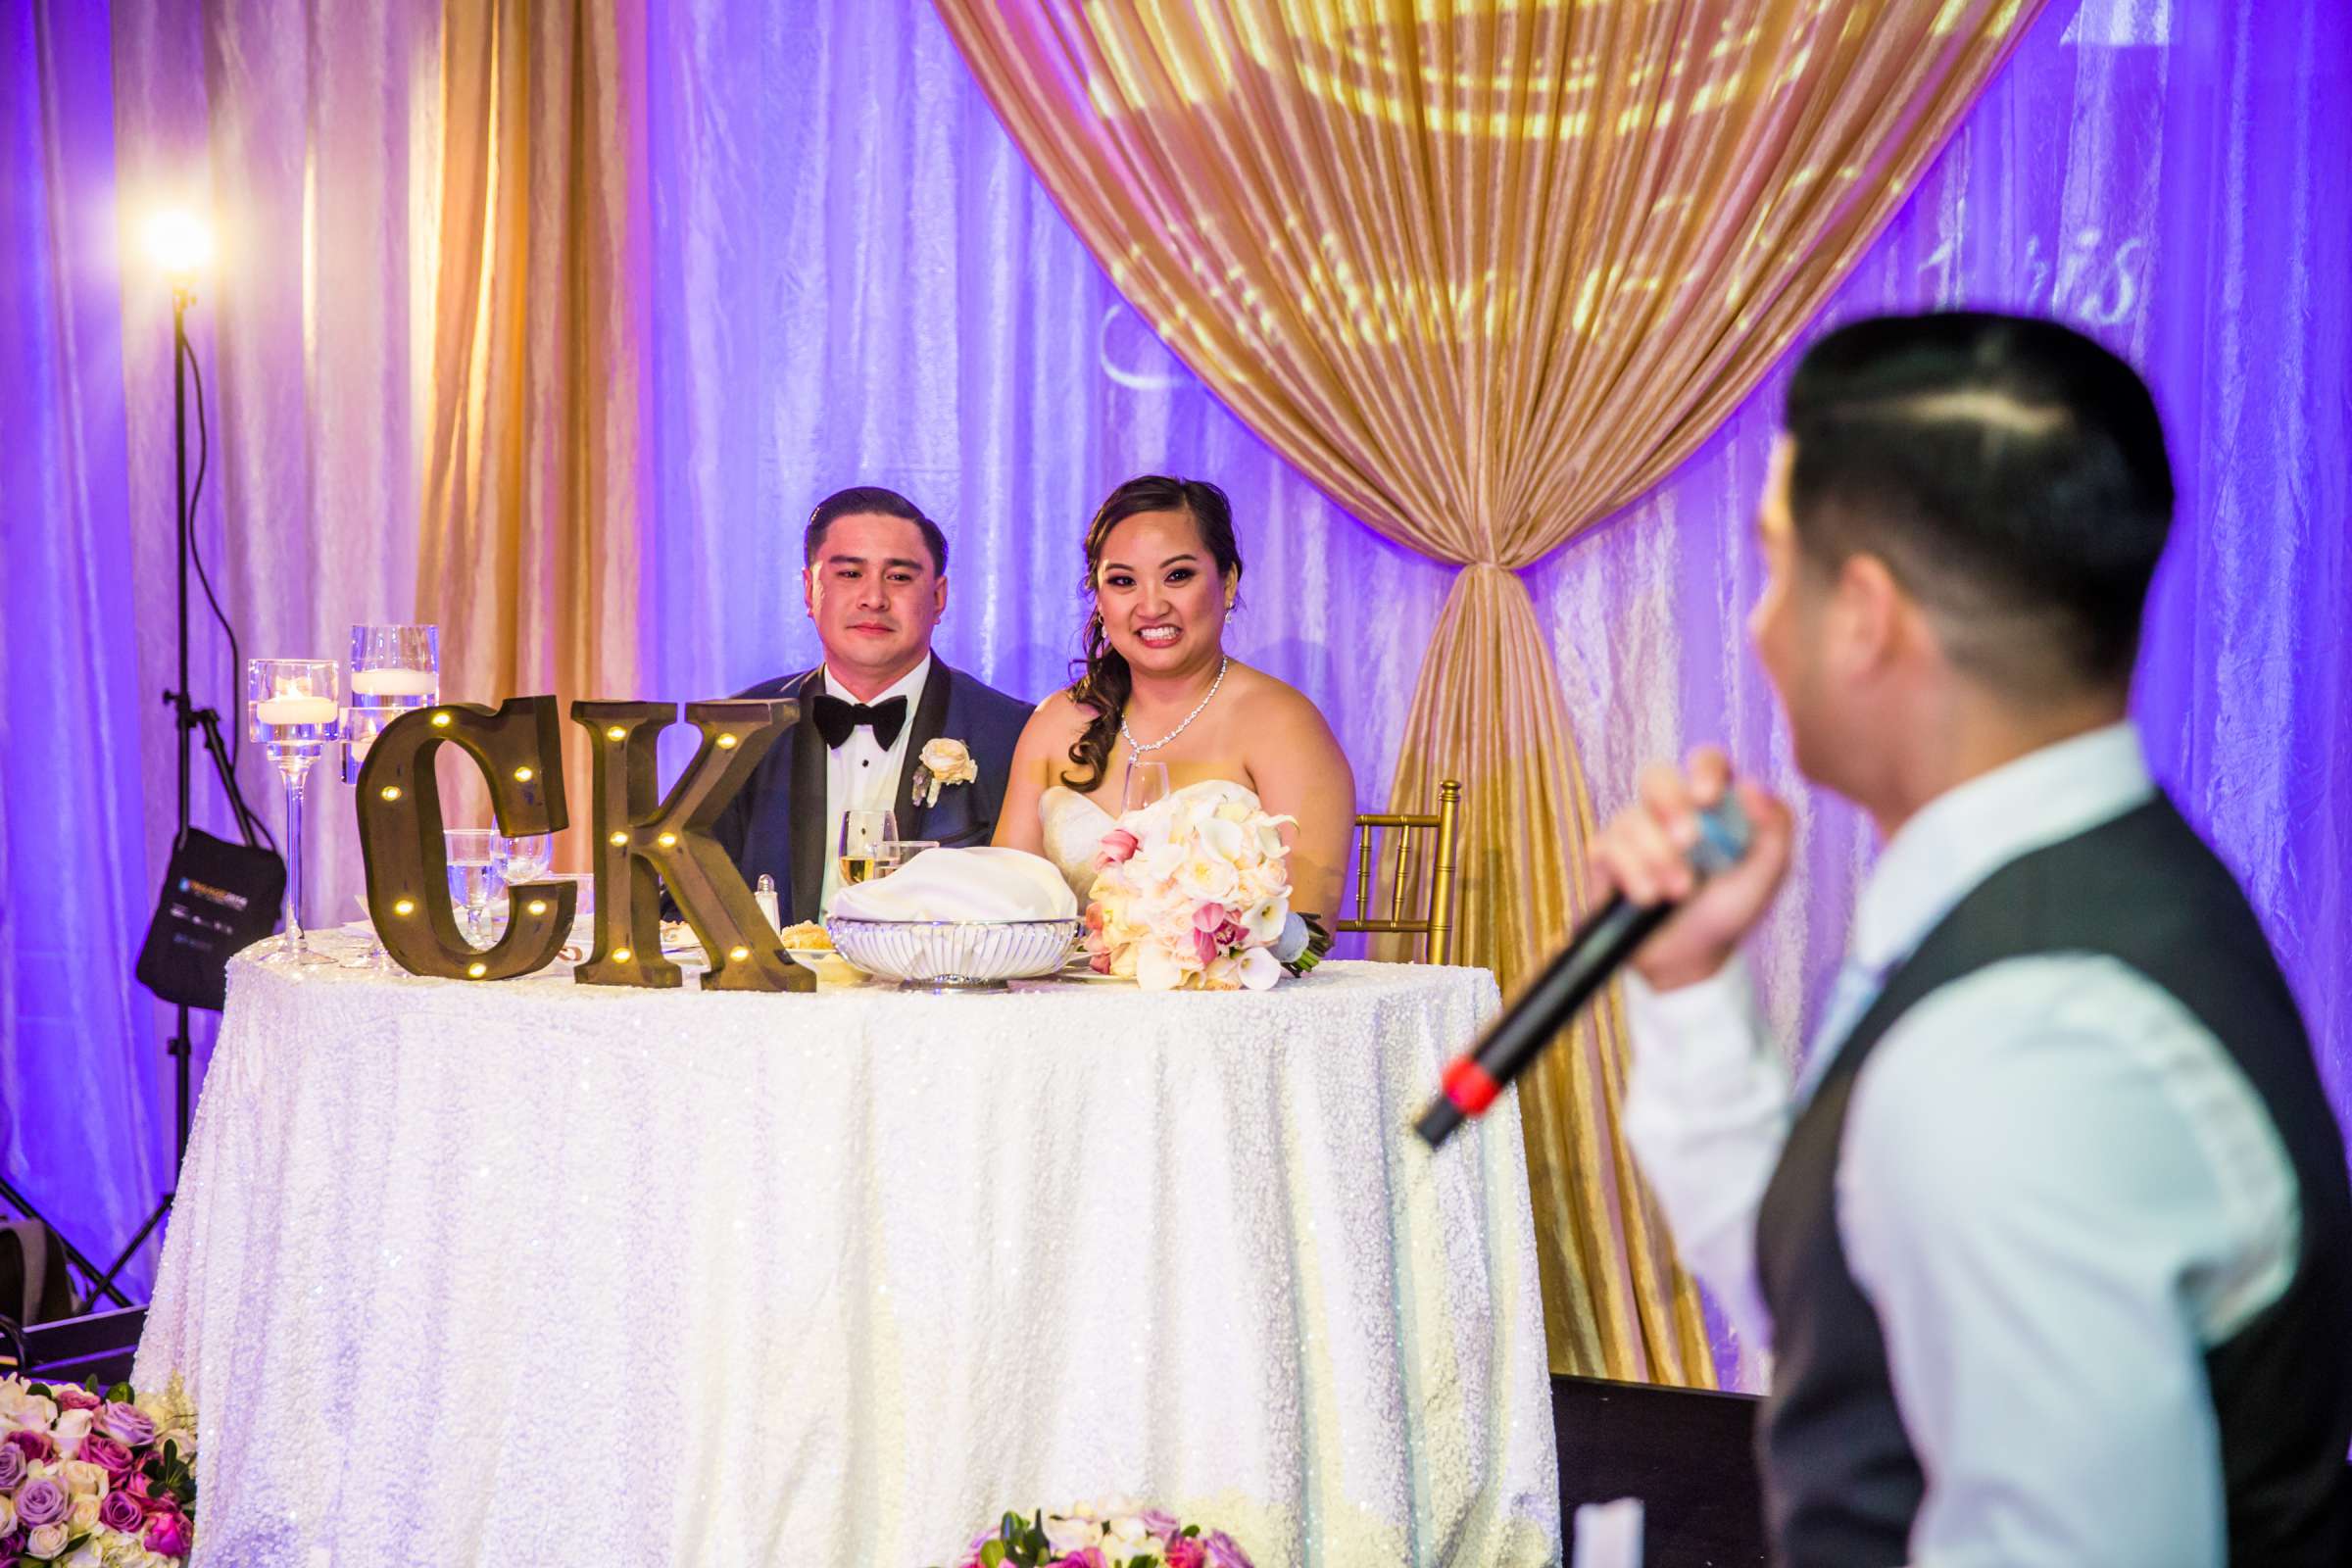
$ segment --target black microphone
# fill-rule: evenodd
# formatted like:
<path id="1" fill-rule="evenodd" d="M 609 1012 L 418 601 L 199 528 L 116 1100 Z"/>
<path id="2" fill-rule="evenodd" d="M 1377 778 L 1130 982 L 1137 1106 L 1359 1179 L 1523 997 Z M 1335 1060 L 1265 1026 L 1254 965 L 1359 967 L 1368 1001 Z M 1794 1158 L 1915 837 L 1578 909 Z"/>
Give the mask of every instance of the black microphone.
<path id="1" fill-rule="evenodd" d="M 1543 973 L 1469 1051 L 1452 1059 L 1443 1075 L 1443 1091 L 1414 1124 L 1429 1147 L 1436 1149 L 1467 1119 L 1481 1115 L 1615 972 L 1675 910 L 1671 901 L 1639 907 L 1617 893 L 1580 928 Z M 1720 801 L 1699 815 L 1700 840 L 1688 855 L 1691 867 L 1702 879 L 1728 869 L 1745 855 L 1750 838 L 1749 823 L 1729 790 Z"/>

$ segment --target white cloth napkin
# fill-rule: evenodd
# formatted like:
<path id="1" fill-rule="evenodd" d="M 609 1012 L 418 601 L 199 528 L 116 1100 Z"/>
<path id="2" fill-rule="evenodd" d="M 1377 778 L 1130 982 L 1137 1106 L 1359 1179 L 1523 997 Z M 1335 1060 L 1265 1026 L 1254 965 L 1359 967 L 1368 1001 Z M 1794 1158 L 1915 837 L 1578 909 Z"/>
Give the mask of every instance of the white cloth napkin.
<path id="1" fill-rule="evenodd" d="M 956 920 L 988 921 L 1034 920 L 1076 917 L 1076 899 L 1061 874 L 1044 858 L 1013 849 L 984 847 L 926 850 L 889 875 L 840 891 L 830 912 L 837 918 L 882 921 Z"/>

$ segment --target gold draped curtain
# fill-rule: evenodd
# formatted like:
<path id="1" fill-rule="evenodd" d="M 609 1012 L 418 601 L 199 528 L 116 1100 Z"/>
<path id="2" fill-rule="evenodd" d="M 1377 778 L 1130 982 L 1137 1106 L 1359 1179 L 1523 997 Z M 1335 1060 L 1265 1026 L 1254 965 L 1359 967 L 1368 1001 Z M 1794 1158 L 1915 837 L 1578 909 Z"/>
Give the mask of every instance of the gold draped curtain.
<path id="1" fill-rule="evenodd" d="M 420 533 L 417 618 L 445 626 L 443 693 L 455 701 L 496 701 L 511 693 L 554 691 L 562 699 L 639 696 L 637 585 L 645 451 L 643 397 L 648 204 L 637 147 L 643 143 L 642 13 L 636 5 L 598 0 L 448 0 L 442 19 L 440 203 L 432 301 L 432 397 Z M 587 812 L 585 752 L 572 747 L 566 781 L 576 841 Z M 486 820 L 484 798 L 467 770 L 454 769 Z M 564 860 L 584 863 L 567 844 Z"/>
<path id="2" fill-rule="evenodd" d="M 1582 846 L 1594 826 L 1545 635 L 1518 572 L 1665 475 L 1734 409 L 1819 310 L 2002 62 L 2039 0 L 1510 0 L 1497 4 L 990 0 L 938 0 L 938 8 L 1004 124 L 1113 281 L 1213 391 L 1335 499 L 1383 534 L 1461 568 L 1427 652 L 1395 774 L 1394 808 L 1420 808 L 1444 776 L 1466 781 L 1460 951 L 1512 988 L 1582 913 Z M 1616 1131 L 1627 1040 L 1613 996 L 1520 1081 L 1553 1368 L 1565 1372 L 1705 1386 L 1714 1375 L 1697 1301 Z"/>

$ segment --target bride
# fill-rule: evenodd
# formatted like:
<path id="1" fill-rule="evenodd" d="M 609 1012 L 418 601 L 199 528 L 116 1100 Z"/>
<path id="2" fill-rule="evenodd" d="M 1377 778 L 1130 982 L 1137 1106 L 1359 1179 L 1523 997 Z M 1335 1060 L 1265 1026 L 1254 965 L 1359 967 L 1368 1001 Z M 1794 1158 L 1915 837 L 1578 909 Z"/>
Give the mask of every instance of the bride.
<path id="1" fill-rule="evenodd" d="M 1265 810 L 1297 819 L 1286 829 L 1295 911 L 1336 915 L 1355 808 L 1350 766 L 1319 710 L 1298 690 L 1226 655 L 1222 636 L 1243 573 L 1227 496 L 1212 483 L 1151 475 L 1122 483 L 1102 505 L 1087 531 L 1085 588 L 1094 606 L 1085 631 L 1085 669 L 1073 685 L 1047 698 L 1028 721 L 1014 755 L 994 843 L 1046 856 L 1063 872 L 1084 906 L 1094 877 L 1093 857 L 1124 803 L 1131 764 L 1162 762 L 1174 790 L 1211 781 L 1238 782 L 1255 793 Z"/>

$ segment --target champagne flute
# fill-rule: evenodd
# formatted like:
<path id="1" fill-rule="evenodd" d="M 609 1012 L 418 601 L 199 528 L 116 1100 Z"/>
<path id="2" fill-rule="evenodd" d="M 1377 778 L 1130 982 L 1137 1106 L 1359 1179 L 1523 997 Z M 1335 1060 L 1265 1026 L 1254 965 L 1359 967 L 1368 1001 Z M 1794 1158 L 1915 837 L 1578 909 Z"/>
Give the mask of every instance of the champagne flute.
<path id="1" fill-rule="evenodd" d="M 846 887 L 858 885 L 877 873 L 876 847 L 897 838 L 895 815 L 889 810 L 853 810 L 844 811 L 839 839 L 838 858 L 840 885 Z"/>
<path id="2" fill-rule="evenodd" d="M 1171 792 L 1168 768 L 1164 762 L 1137 759 L 1130 761 L 1124 781 L 1121 816 L 1126 815 L 1157 804 L 1167 798 Z"/>
<path id="3" fill-rule="evenodd" d="M 261 961 L 289 965 L 331 964 L 336 960 L 310 948 L 301 921 L 304 788 L 311 766 L 341 737 L 340 665 L 333 661 L 258 659 L 247 661 L 248 732 L 279 771 L 285 787 L 287 878 L 284 899 L 284 936 Z"/>
<path id="4" fill-rule="evenodd" d="M 487 904 L 500 885 L 494 850 L 500 835 L 488 828 L 445 829 L 445 853 L 451 901 L 465 910 L 467 939 L 478 947 L 484 943 Z"/>

